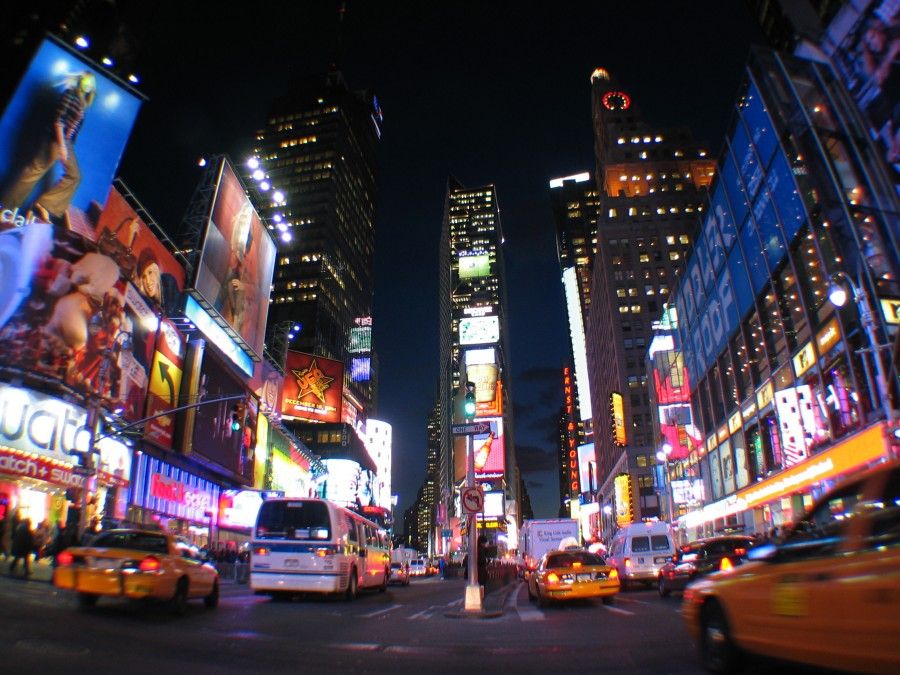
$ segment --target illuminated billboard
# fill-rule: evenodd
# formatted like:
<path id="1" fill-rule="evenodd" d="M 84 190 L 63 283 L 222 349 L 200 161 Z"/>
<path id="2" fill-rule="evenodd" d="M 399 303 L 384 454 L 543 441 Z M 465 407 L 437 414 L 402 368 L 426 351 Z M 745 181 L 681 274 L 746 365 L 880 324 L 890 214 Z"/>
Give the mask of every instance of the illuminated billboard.
<path id="1" fill-rule="evenodd" d="M 502 518 L 505 514 L 505 494 L 503 490 L 497 491 L 484 492 L 484 503 L 483 516 L 487 518 Z"/>
<path id="2" fill-rule="evenodd" d="M 490 264 L 490 258 L 488 254 L 469 255 L 461 253 L 458 258 L 459 264 L 459 278 L 461 279 L 481 277 L 490 275 L 491 271 Z"/>
<path id="3" fill-rule="evenodd" d="M 97 245 L 100 252 L 116 261 L 125 277 L 130 280 L 145 299 L 169 316 L 178 306 L 180 292 L 184 289 L 185 272 L 183 267 L 132 208 L 115 188 L 110 188 L 106 201 L 91 238 Z"/>
<path id="4" fill-rule="evenodd" d="M 586 350 L 586 338 L 580 294 L 578 287 L 576 267 L 570 267 L 565 270 L 562 278 L 564 287 L 571 342 L 575 365 L 575 380 L 578 391 L 579 413 L 581 420 L 590 420 L 592 416 L 592 401 L 588 381 L 588 372 Z"/>
<path id="5" fill-rule="evenodd" d="M 498 371 L 498 366 L 490 364 L 479 364 L 466 367 L 466 373 L 468 380 L 475 384 L 475 397 L 476 403 L 482 403 L 493 402 L 496 397 L 496 390 Z"/>
<path id="6" fill-rule="evenodd" d="M 94 230 L 89 215 L 106 201 L 108 191 L 141 103 L 139 97 L 56 42 L 45 40 L 38 49 L 0 121 L 0 210 L 11 212 L 13 224 L 19 226 L 38 220 L 57 224 L 87 236 Z"/>
<path id="7" fill-rule="evenodd" d="M 371 357 L 356 357 L 351 359 L 350 370 L 350 381 L 357 382 L 369 381 L 371 378 Z"/>
<path id="8" fill-rule="evenodd" d="M 579 445 L 577 451 L 578 455 L 579 477 L 582 492 L 593 492 L 596 488 L 597 484 L 596 479 L 596 459 L 594 443 Z"/>
<path id="9" fill-rule="evenodd" d="M 207 464 L 214 465 L 235 477 L 239 477 L 244 484 L 252 483 L 254 475 L 254 456 L 258 406 L 254 398 L 248 394 L 244 399 L 223 401 L 196 407 L 191 448 L 191 454 L 198 456 Z M 201 382 L 206 391 L 206 399 L 210 401 L 229 397 L 246 391 L 241 380 L 211 348 L 203 351 L 201 370 Z M 235 415 L 240 428 L 233 430 L 232 421 Z"/>
<path id="10" fill-rule="evenodd" d="M 498 316 L 485 316 L 481 317 L 468 317 L 460 319 L 459 324 L 459 341 L 460 345 L 496 343 L 500 338 L 499 320 Z"/>
<path id="11" fill-rule="evenodd" d="M 350 328 L 350 338 L 348 351 L 351 353 L 362 353 L 371 352 L 372 348 L 372 326 L 359 326 Z"/>
<path id="12" fill-rule="evenodd" d="M 478 420 L 490 424 L 490 432 L 470 435 L 474 459 L 475 476 L 476 480 L 485 480 L 501 478 L 505 472 L 505 455 L 502 417 Z M 454 474 L 457 481 L 464 479 L 466 475 L 466 468 L 467 436 L 457 435 L 453 437 L 454 449 Z"/>
<path id="13" fill-rule="evenodd" d="M 109 410 L 121 409 L 121 414 L 130 421 L 141 419 L 156 335 L 157 317 L 133 286 L 121 277 L 120 269 L 113 259 L 95 251 L 92 244 L 79 235 L 60 227 L 33 221 L 21 227 L 0 232 L 0 361 L 23 371 L 55 379 L 84 394 L 100 394 Z"/>
<path id="14" fill-rule="evenodd" d="M 624 401 L 622 395 L 617 392 L 610 393 L 610 405 L 611 427 L 614 444 L 621 447 L 625 446 L 627 441 L 625 428 L 624 409 Z"/>
<path id="15" fill-rule="evenodd" d="M 195 289 L 203 298 L 256 354 L 262 353 L 271 284 L 276 254 L 275 244 L 245 192 L 235 172 L 227 160 L 222 158 L 217 188 L 194 282 Z"/>
<path id="16" fill-rule="evenodd" d="M 285 370 L 285 378 L 282 390 L 280 410 L 283 416 L 288 418 L 324 422 L 341 422 L 344 366 L 340 361 L 294 351 L 288 351 Z"/>
<path id="17" fill-rule="evenodd" d="M 158 338 L 151 368 L 147 399 L 146 416 L 154 419 L 148 419 L 144 426 L 144 437 L 157 445 L 169 449 L 173 449 L 173 443 L 175 419 L 174 415 L 155 416 L 177 407 L 184 366 L 185 344 L 184 338 L 170 321 L 164 319 L 160 322 Z"/>
<path id="18" fill-rule="evenodd" d="M 496 349 L 492 347 L 487 348 L 471 349 L 465 350 L 465 362 L 466 366 L 485 364 L 496 364 Z"/>
<path id="19" fill-rule="evenodd" d="M 633 522 L 634 517 L 633 508 L 633 498 L 632 479 L 629 474 L 619 474 L 614 479 L 615 509 L 615 518 L 617 527 L 623 527 Z"/>
<path id="20" fill-rule="evenodd" d="M 255 524 L 259 509 L 263 501 L 263 494 L 255 490 L 223 490 L 220 494 L 218 508 L 218 523 L 219 527 L 250 530 Z"/>

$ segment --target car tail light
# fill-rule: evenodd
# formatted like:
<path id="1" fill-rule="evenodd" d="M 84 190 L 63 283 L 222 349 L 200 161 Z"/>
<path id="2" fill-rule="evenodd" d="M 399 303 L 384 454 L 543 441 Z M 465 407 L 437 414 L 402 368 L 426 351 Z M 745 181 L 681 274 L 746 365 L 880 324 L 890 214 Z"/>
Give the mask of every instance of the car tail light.
<path id="1" fill-rule="evenodd" d="M 323 558 L 330 555 L 335 555 L 335 550 L 328 548 L 320 548 L 315 551 L 317 557 Z"/>
<path id="2" fill-rule="evenodd" d="M 720 571 L 725 572 L 731 571 L 735 568 L 732 562 L 726 557 L 721 560 L 720 567 Z"/>
<path id="3" fill-rule="evenodd" d="M 734 551 L 734 555 L 737 556 L 743 556 L 747 553 L 747 549 L 745 548 L 736 548 Z"/>
<path id="4" fill-rule="evenodd" d="M 573 568 L 577 569 L 582 567 L 582 563 L 578 561 L 574 561 L 572 565 Z"/>
<path id="5" fill-rule="evenodd" d="M 546 581 L 549 583 L 558 583 L 560 579 L 558 575 L 552 572 L 549 572 L 546 577 Z"/>
<path id="6" fill-rule="evenodd" d="M 626 568 L 626 569 L 631 567 L 631 563 L 632 565 L 630 558 L 626 557 L 624 560 L 624 565 Z"/>
<path id="7" fill-rule="evenodd" d="M 614 569 L 611 569 L 608 576 L 609 579 L 618 579 L 619 575 L 618 570 Z"/>
<path id="8" fill-rule="evenodd" d="M 142 572 L 158 572 L 161 568 L 161 563 L 159 559 L 153 556 L 148 556 L 139 562 L 138 569 Z"/>
<path id="9" fill-rule="evenodd" d="M 71 565 L 74 561 L 74 557 L 69 551 L 64 551 L 57 555 L 56 559 L 58 565 L 63 566 Z"/>
<path id="10" fill-rule="evenodd" d="M 253 550 L 253 555 L 257 556 L 261 556 L 261 557 L 269 555 L 270 552 L 268 548 L 262 547 L 258 547 Z"/>

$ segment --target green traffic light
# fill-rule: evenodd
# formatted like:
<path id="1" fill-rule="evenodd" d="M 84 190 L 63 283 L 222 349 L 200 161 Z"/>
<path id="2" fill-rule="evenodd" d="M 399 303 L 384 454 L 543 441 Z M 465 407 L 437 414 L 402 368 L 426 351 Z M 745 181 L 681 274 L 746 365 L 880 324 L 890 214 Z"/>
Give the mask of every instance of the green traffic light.
<path id="1" fill-rule="evenodd" d="M 475 415 L 476 409 L 476 405 L 474 400 L 466 400 L 464 406 L 464 412 L 466 416 L 471 417 Z"/>
<path id="2" fill-rule="evenodd" d="M 239 431 L 241 427 L 241 425 L 237 418 L 236 417 L 232 419 L 231 425 L 232 431 Z"/>

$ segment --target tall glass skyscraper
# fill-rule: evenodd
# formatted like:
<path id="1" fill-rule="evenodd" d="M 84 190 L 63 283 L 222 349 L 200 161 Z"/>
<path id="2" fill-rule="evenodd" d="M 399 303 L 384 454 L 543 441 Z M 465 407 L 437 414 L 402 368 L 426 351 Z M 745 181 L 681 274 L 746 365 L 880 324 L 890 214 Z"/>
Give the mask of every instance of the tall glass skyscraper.
<path id="1" fill-rule="evenodd" d="M 467 189 L 452 178 L 448 183 L 439 252 L 440 370 L 440 394 L 459 402 L 461 388 L 468 380 L 476 384 L 477 420 L 490 425 L 490 431 L 470 437 L 476 449 L 475 473 L 477 481 L 487 488 L 487 501 L 492 506 L 481 523 L 494 522 L 493 534 L 503 530 L 513 542 L 519 515 L 518 494 L 518 472 L 514 453 L 507 318 L 506 285 L 502 248 L 503 240 L 496 190 L 492 184 Z M 466 436 L 452 436 L 450 426 L 460 411 L 449 405 L 442 407 L 439 514 L 446 514 L 443 528 L 449 529 L 459 515 L 455 497 L 465 477 Z M 456 526 L 451 538 L 442 538 L 442 551 L 459 549 L 459 530 Z"/>
<path id="2" fill-rule="evenodd" d="M 269 345 L 276 338 L 274 331 L 288 331 L 288 326 L 299 325 L 288 348 L 345 362 L 345 398 L 351 398 L 351 406 L 364 416 L 373 413 L 377 402 L 377 359 L 369 343 L 368 350 L 359 351 L 359 345 L 351 346 L 351 329 L 368 329 L 370 341 L 374 286 L 373 267 L 376 196 L 375 161 L 377 144 L 381 134 L 381 111 L 372 91 L 350 91 L 340 72 L 332 71 L 324 75 L 297 80 L 286 95 L 273 102 L 265 127 L 256 134 L 254 152 L 272 187 L 262 194 L 263 214 L 271 225 L 279 246 L 269 319 Z M 284 194 L 280 203 L 271 196 L 275 186 Z"/>

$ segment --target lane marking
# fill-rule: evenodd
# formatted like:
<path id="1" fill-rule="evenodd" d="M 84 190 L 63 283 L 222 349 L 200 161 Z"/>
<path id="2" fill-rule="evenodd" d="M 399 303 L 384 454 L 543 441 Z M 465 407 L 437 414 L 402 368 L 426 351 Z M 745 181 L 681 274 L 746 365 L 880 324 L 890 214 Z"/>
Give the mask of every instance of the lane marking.
<path id="1" fill-rule="evenodd" d="M 507 610 L 510 605 L 514 606 L 520 620 L 525 622 L 546 620 L 546 616 L 538 609 L 531 605 L 530 601 L 526 604 L 520 606 L 519 599 L 520 589 L 517 589 L 510 597 L 507 603 Z"/>
<path id="2" fill-rule="evenodd" d="M 604 604 L 603 608 L 608 611 L 624 615 L 634 616 L 634 612 L 611 606 L 605 605 Z"/>
<path id="3" fill-rule="evenodd" d="M 643 605 L 658 604 L 656 603 L 652 603 L 645 601 L 622 597 L 621 594 L 616 595 L 617 601 L 628 603 L 642 604 Z"/>
<path id="4" fill-rule="evenodd" d="M 405 617 L 409 620 L 414 620 L 430 615 L 430 609 L 426 609 L 416 613 L 407 617 Z"/>
<path id="5" fill-rule="evenodd" d="M 375 611 L 366 614 L 358 615 L 362 618 L 371 618 L 379 615 L 384 614 L 397 609 L 402 606 L 398 604 L 395 604 L 386 608 Z"/>

